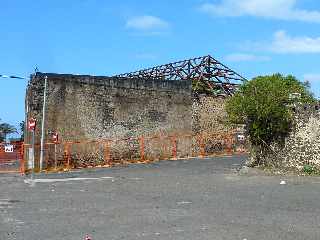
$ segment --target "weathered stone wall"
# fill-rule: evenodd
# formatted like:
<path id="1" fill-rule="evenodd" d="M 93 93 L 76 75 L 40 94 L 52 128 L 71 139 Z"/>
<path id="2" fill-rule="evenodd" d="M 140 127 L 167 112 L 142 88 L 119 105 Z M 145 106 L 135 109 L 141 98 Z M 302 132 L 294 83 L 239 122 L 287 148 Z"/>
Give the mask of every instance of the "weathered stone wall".
<path id="1" fill-rule="evenodd" d="M 226 97 L 217 97 L 204 95 L 200 95 L 198 98 L 194 98 L 192 107 L 193 111 L 193 131 L 196 133 L 228 133 L 235 131 L 235 127 L 227 124 L 226 125 L 227 113 L 225 110 L 225 106 L 227 99 Z"/>
<path id="2" fill-rule="evenodd" d="M 308 164 L 313 165 L 320 167 L 320 113 L 318 105 L 307 105 L 305 106 L 299 106 L 295 108 L 294 125 L 290 135 L 286 138 L 284 146 L 280 147 L 276 145 L 270 147 L 274 149 L 274 154 L 269 158 L 276 163 L 282 164 L 285 167 L 302 169 L 304 165 Z"/>
<path id="3" fill-rule="evenodd" d="M 47 102 L 45 124 L 45 129 L 56 131 L 60 134 L 60 141 L 79 141 L 91 139 L 107 139 L 136 137 L 141 135 L 148 136 L 159 134 L 168 134 L 192 133 L 192 112 L 191 81 L 167 81 L 102 77 L 56 74 L 46 74 L 38 73 L 32 78 L 28 87 L 26 96 L 27 118 L 33 117 L 38 120 L 36 135 L 36 142 L 40 142 L 40 129 L 43 99 L 44 76 L 48 76 Z M 25 142 L 30 144 L 30 134 L 26 134 Z M 46 131 L 45 140 L 50 139 Z"/>
<path id="4" fill-rule="evenodd" d="M 75 167 L 91 165 L 106 164 L 105 144 L 87 143 L 91 140 L 113 140 L 110 144 L 111 163 L 120 163 L 125 159 L 140 159 L 141 157 L 139 137 L 166 136 L 192 133 L 192 104 L 191 81 L 168 81 L 145 79 L 133 79 L 91 76 L 85 76 L 61 74 L 37 73 L 31 80 L 28 86 L 26 96 L 26 109 L 27 119 L 34 118 L 38 120 L 35 135 L 36 146 L 35 151 L 35 157 L 36 169 L 39 165 L 41 125 L 44 87 L 44 77 L 48 76 L 45 127 L 45 142 L 51 142 L 49 131 L 55 131 L 59 133 L 59 141 L 65 144 L 58 144 L 57 154 L 54 154 L 54 145 L 45 145 L 44 166 L 52 167 L 57 155 L 58 165 L 66 166 L 66 161 Z M 150 141 L 145 143 L 145 152 L 146 158 L 150 156 L 158 158 L 165 154 L 171 153 L 172 143 L 166 139 L 166 145 L 155 143 L 151 146 Z M 25 132 L 25 144 L 31 143 L 31 132 Z M 181 153 L 187 155 L 190 147 L 185 146 Z M 27 160 L 29 152 L 27 148 L 25 154 Z M 117 141 L 119 139 L 131 139 L 127 140 Z M 74 142 L 68 146 L 67 142 Z"/>
<path id="5" fill-rule="evenodd" d="M 244 135 L 244 130 L 243 126 L 239 125 L 232 125 L 227 123 L 227 113 L 225 109 L 225 106 L 228 99 L 227 97 L 218 97 L 203 95 L 201 95 L 193 99 L 193 103 L 192 107 L 193 111 L 193 132 L 202 136 L 204 147 L 205 145 L 205 153 L 209 155 L 217 153 L 223 153 L 227 151 L 243 152 L 246 151 L 246 140 L 238 140 L 238 135 Z"/>

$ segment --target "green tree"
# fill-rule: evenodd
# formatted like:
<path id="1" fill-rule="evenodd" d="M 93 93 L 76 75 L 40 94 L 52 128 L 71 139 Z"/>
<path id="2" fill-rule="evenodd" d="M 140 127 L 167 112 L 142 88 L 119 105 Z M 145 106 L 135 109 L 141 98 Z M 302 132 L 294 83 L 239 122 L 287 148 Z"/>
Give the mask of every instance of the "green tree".
<path id="1" fill-rule="evenodd" d="M 16 132 L 16 128 L 14 126 L 7 123 L 0 123 L 0 142 L 4 141 L 6 138 L 7 134 L 15 133 Z"/>
<path id="2" fill-rule="evenodd" d="M 292 124 L 292 107 L 290 107 L 294 102 L 309 103 L 316 101 L 309 90 L 308 84 L 300 82 L 298 79 L 291 75 L 285 76 L 278 74 L 268 76 L 259 76 L 243 84 L 235 95 L 229 99 L 226 105 L 226 108 L 230 122 L 237 124 L 246 124 L 247 132 L 250 138 L 250 141 L 254 149 L 261 151 L 273 142 L 282 143 L 284 139 L 290 131 Z M 298 96 L 298 99 L 291 97 L 293 96 Z"/>

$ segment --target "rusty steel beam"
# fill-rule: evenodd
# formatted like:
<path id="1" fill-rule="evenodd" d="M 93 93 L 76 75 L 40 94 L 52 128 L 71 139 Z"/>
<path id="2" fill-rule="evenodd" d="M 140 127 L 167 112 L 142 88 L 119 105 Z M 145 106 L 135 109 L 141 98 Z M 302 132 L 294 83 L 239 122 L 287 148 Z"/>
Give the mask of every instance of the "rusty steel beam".
<path id="1" fill-rule="evenodd" d="M 218 94 L 227 95 L 232 95 L 243 82 L 247 80 L 239 74 L 229 68 L 208 54 L 207 56 L 200 57 L 176 62 L 166 64 L 146 69 L 140 70 L 133 72 L 116 75 L 115 77 L 132 78 L 154 79 L 163 80 L 185 80 L 200 81 L 204 82 L 208 85 L 210 89 L 215 89 Z"/>

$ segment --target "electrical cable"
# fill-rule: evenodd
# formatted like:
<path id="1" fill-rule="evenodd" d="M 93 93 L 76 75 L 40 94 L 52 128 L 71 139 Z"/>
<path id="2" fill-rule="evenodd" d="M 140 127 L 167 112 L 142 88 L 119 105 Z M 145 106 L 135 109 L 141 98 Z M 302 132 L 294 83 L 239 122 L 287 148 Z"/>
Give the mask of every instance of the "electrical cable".
<path id="1" fill-rule="evenodd" d="M 17 76 L 9 75 L 11 76 L 5 75 L 0 74 L 0 78 L 6 78 L 19 79 L 25 79 L 27 78 Z"/>

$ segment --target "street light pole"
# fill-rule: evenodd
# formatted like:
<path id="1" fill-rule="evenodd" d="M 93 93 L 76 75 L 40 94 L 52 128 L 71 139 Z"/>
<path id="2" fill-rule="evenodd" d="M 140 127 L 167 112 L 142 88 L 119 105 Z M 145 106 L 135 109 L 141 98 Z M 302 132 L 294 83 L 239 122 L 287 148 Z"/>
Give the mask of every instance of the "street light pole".
<path id="1" fill-rule="evenodd" d="M 45 76 L 44 90 L 43 97 L 43 105 L 42 114 L 41 131 L 41 138 L 40 161 L 40 171 L 42 171 L 43 167 L 43 163 L 44 149 L 44 145 L 45 125 L 45 117 L 46 101 L 47 83 L 47 76 Z"/>

